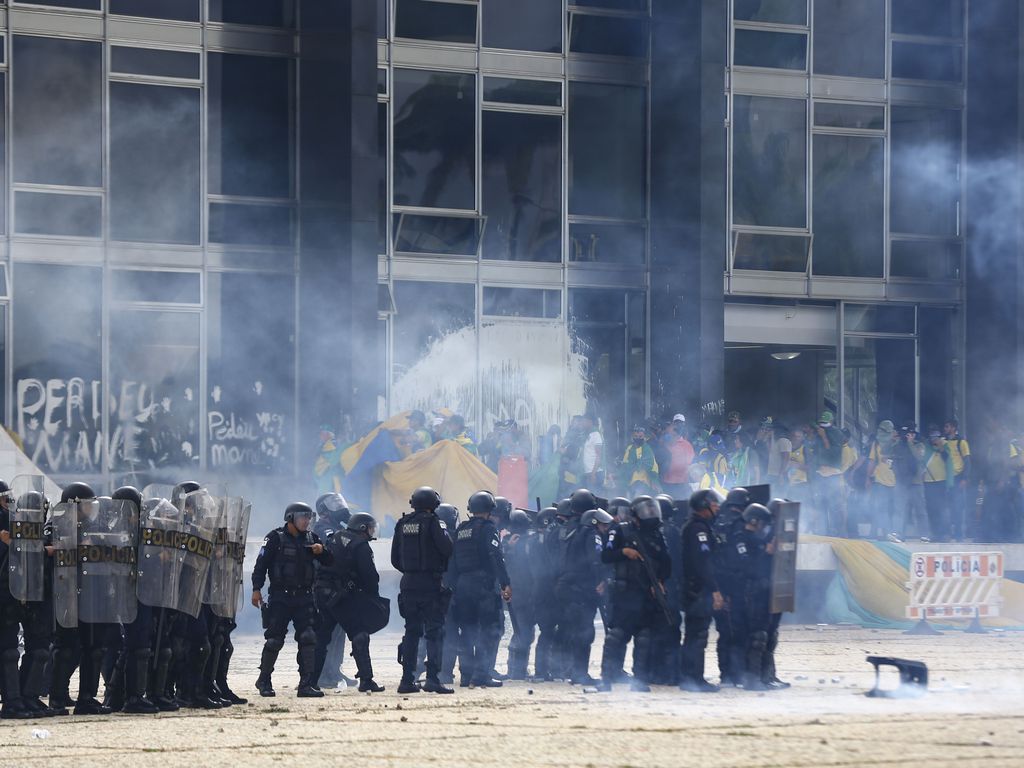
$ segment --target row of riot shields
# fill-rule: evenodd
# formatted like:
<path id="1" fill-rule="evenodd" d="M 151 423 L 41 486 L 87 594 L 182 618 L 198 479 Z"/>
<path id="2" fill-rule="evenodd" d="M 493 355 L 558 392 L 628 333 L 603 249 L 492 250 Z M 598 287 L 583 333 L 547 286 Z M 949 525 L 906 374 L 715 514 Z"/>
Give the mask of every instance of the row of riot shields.
<path id="1" fill-rule="evenodd" d="M 68 501 L 48 508 L 41 476 L 18 476 L 12 481 L 11 528 L 8 567 L 12 595 L 20 601 L 41 601 L 46 598 L 44 573 L 49 559 L 46 551 L 47 537 L 52 548 L 54 610 L 59 625 L 70 628 L 85 623 L 131 623 L 135 618 L 139 601 L 153 607 L 174 609 L 196 617 L 205 602 L 218 617 L 233 618 L 237 610 L 251 505 L 239 497 L 213 496 L 204 488 L 171 501 L 165 496 L 151 497 L 149 487 L 141 510 L 131 501 L 102 498 Z"/>

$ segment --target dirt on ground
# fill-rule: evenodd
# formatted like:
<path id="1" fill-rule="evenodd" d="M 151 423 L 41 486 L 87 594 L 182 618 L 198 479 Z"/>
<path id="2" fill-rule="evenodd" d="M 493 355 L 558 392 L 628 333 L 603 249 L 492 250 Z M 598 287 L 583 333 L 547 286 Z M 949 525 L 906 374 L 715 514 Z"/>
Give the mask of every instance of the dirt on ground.
<path id="1" fill-rule="evenodd" d="M 374 695 L 332 690 L 322 699 L 295 698 L 294 645 L 285 645 L 275 676 L 277 698 L 261 699 L 253 690 L 262 638 L 238 637 L 230 684 L 250 703 L 213 712 L 191 710 L 153 716 L 64 717 L 35 721 L 0 721 L 0 766 L 242 766 L 319 765 L 386 766 L 643 766 L 868 766 L 907 764 L 934 766 L 1024 766 L 1024 633 L 996 632 L 978 636 L 953 631 L 937 637 L 908 636 L 899 632 L 842 627 L 784 626 L 778 656 L 779 676 L 794 683 L 790 690 L 766 693 L 729 689 L 716 694 L 691 694 L 657 686 L 650 694 L 634 693 L 620 685 L 611 693 L 589 693 L 565 683 L 510 682 L 500 689 L 456 689 L 455 695 L 397 695 L 396 634 L 377 635 L 372 642 L 378 680 L 389 690 Z M 930 691 L 921 698 L 892 700 L 865 697 L 875 678 L 864 657 L 873 654 L 926 661 L 930 674 Z M 592 657 L 595 676 L 600 655 L 600 635 Z M 882 677 L 885 687 L 895 686 L 894 673 Z M 714 670 L 713 644 L 708 654 L 708 670 Z M 354 672 L 349 658 L 344 671 Z"/>

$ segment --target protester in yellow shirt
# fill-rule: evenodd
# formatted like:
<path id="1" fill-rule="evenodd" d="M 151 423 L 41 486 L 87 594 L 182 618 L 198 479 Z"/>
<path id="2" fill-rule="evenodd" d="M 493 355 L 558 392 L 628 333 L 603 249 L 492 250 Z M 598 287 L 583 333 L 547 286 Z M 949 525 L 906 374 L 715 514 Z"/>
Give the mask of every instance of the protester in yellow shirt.
<path id="1" fill-rule="evenodd" d="M 957 420 L 951 419 L 945 422 L 943 432 L 951 462 L 953 477 L 949 491 L 949 510 L 952 536 L 954 540 L 961 540 L 974 531 L 974 526 L 967 521 L 974 521 L 974 502 L 970 491 L 971 471 L 971 456 L 969 442 L 959 434 L 959 426 Z"/>
<path id="2" fill-rule="evenodd" d="M 923 476 L 925 500 L 933 541 L 949 541 L 948 486 L 953 478 L 951 455 L 947 448 L 947 442 L 938 428 L 933 426 L 929 428 L 928 440 L 925 453 L 925 468 Z"/>
<path id="3" fill-rule="evenodd" d="M 893 468 L 893 454 L 895 438 L 895 426 L 891 420 L 886 419 L 880 422 L 876 431 L 876 435 L 869 450 L 868 476 L 871 482 L 872 516 L 871 522 L 874 535 L 878 539 L 884 539 L 887 533 L 895 533 L 894 512 L 896 477 Z"/>

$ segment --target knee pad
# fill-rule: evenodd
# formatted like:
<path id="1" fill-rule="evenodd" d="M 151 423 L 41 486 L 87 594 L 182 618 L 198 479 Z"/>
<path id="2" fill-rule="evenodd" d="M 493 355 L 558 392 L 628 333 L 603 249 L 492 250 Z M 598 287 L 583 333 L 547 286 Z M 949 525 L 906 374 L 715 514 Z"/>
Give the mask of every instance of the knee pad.
<path id="1" fill-rule="evenodd" d="M 297 635 L 296 640 L 299 646 L 311 645 L 315 645 L 316 641 L 316 633 L 312 627 L 306 627 Z"/>
<path id="2" fill-rule="evenodd" d="M 272 638 L 268 638 L 265 643 L 265 649 L 274 652 L 278 652 L 284 647 L 284 638 L 274 637 Z"/>

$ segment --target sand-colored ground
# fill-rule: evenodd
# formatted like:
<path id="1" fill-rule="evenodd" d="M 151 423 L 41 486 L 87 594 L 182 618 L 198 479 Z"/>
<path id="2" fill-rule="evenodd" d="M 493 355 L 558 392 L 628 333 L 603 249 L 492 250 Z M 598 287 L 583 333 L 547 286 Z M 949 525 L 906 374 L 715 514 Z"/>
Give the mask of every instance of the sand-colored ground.
<path id="1" fill-rule="evenodd" d="M 622 689 L 610 694 L 585 693 L 564 683 L 512 683 L 495 690 L 457 689 L 455 696 L 418 695 L 402 697 L 394 693 L 399 671 L 394 661 L 397 638 L 391 634 L 374 638 L 378 677 L 390 690 L 373 696 L 352 691 L 332 692 L 322 699 L 295 699 L 294 646 L 282 652 L 276 699 L 251 698 L 249 705 L 211 713 L 193 711 L 148 717 L 124 716 L 0 722 L 0 766 L 229 766 L 330 765 L 359 766 L 421 765 L 610 766 L 860 766 L 873 765 L 968 766 L 1024 766 L 1024 633 L 946 634 L 940 637 L 909 637 L 897 632 L 828 627 L 785 627 L 779 658 L 780 675 L 795 684 L 789 691 L 765 694 L 731 690 L 714 695 L 685 694 L 667 687 L 645 695 Z M 926 660 L 931 674 L 931 692 L 921 699 L 895 701 L 865 698 L 874 676 L 864 658 L 868 653 Z M 239 638 L 233 685 L 246 696 L 256 676 L 260 637 Z M 37 728 L 49 731 L 47 739 L 32 735 Z M 595 675 L 600 645 L 594 652 Z"/>

